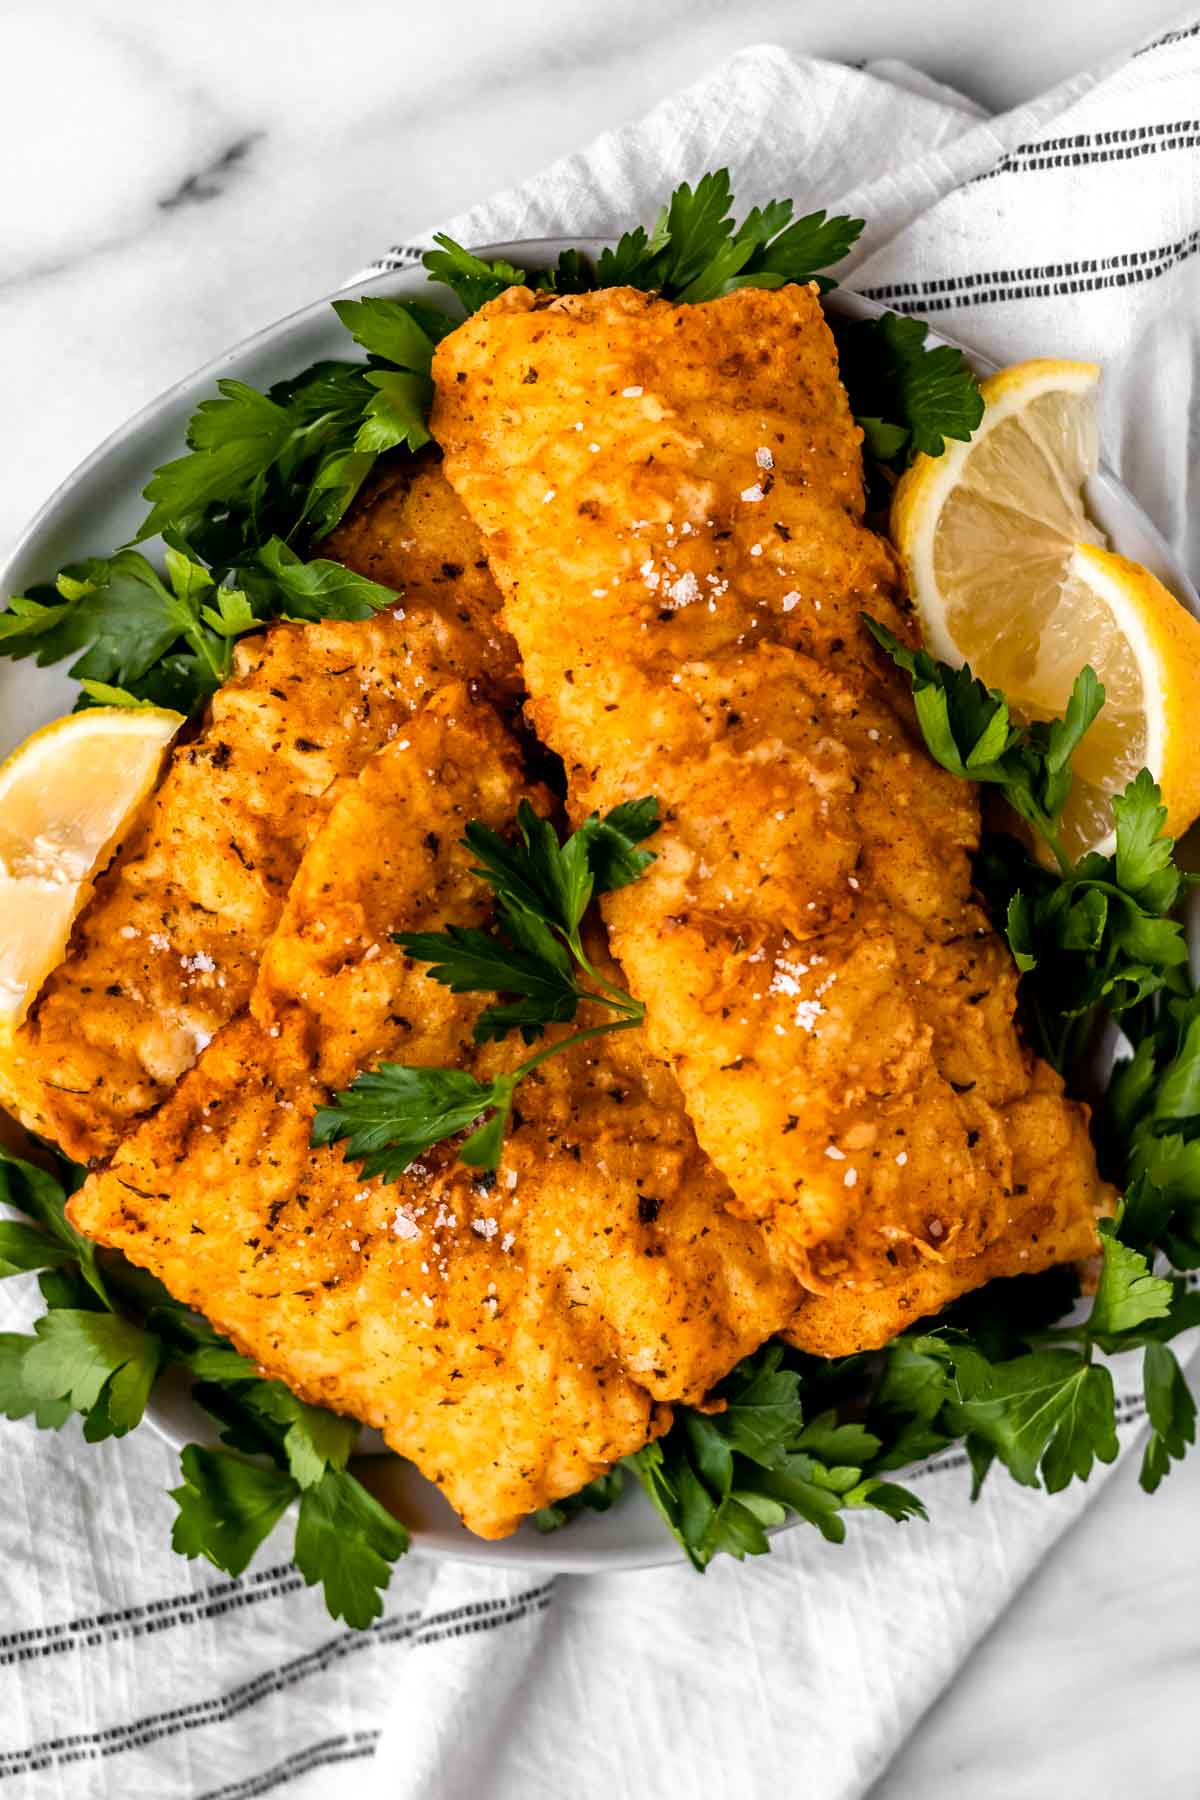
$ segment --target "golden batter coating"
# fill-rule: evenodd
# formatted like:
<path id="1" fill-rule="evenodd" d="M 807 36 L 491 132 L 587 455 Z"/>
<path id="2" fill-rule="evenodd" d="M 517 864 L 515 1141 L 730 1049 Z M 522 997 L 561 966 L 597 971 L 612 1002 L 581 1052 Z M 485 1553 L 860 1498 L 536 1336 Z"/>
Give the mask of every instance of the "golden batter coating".
<path id="1" fill-rule="evenodd" d="M 366 758 L 394 735 L 425 696 L 449 678 L 473 679 L 503 698 L 514 690 L 514 664 L 497 631 L 498 595 L 480 568 L 478 537 L 433 460 L 423 459 L 394 472 L 371 507 L 372 533 L 389 551 L 367 552 L 367 524 L 343 526 L 343 558 L 403 590 L 398 608 L 367 621 L 278 626 L 238 644 L 234 677 L 217 692 L 200 735 L 175 747 L 167 770 L 77 921 L 67 958 L 52 974 L 14 1043 L 0 1051 L 0 1103 L 82 1163 L 109 1157 L 129 1124 L 160 1101 L 215 1033 L 248 1002 L 263 944 L 273 930 L 309 836 L 326 813 L 331 783 L 360 770 Z"/>
<path id="2" fill-rule="evenodd" d="M 383 1059 L 471 1067 L 482 1077 L 518 1059 L 514 1044 L 475 1048 L 469 1029 L 484 999 L 448 994 L 392 942 L 392 932 L 479 921 L 488 897 L 458 839 L 472 816 L 503 828 L 525 789 L 513 744 L 490 710 L 447 688 L 340 795 L 303 861 L 254 997 L 254 1013 L 226 1027 L 166 1103 L 70 1203 L 76 1225 L 145 1266 L 302 1396 L 365 1420 L 442 1487 L 472 1529 L 487 1537 L 508 1533 L 524 1514 L 569 1493 L 667 1425 L 671 1400 L 698 1402 L 733 1363 L 787 1323 L 799 1295 L 791 1275 L 770 1265 L 759 1229 L 728 1214 L 724 1182 L 699 1150 L 671 1076 L 632 1034 L 577 1047 L 548 1062 L 519 1089 L 517 1116 L 494 1179 L 454 1163 L 455 1145 L 438 1147 L 395 1184 L 366 1179 L 339 1147 L 309 1148 L 313 1112 L 331 1087 Z"/>
<path id="3" fill-rule="evenodd" d="M 428 612 L 461 626 L 471 640 L 469 660 L 464 656 L 446 674 L 479 681 L 485 693 L 500 705 L 511 706 L 521 698 L 520 664 L 515 645 L 500 624 L 500 600 L 479 536 L 431 450 L 415 460 L 404 452 L 382 460 L 344 520 L 317 547 L 317 552 L 400 592 L 405 613 Z"/>
<path id="4" fill-rule="evenodd" d="M 1062 1105 L 1057 1084 L 1043 1079 L 1051 1072 L 1043 1068 L 1023 1100 L 1015 1103 L 1020 1149 L 1014 1162 L 1011 1212 L 1003 1230 L 978 1255 L 942 1255 L 927 1238 L 912 1240 L 915 1257 L 905 1259 L 909 1270 L 902 1280 L 885 1286 L 848 1280 L 825 1294 L 807 1294 L 783 1335 L 795 1346 L 817 1356 L 832 1357 L 879 1348 L 921 1319 L 930 1318 L 954 1300 L 996 1278 L 1038 1274 L 1056 1265 L 1087 1260 L 1096 1252 L 1097 1238 L 1093 1212 L 1080 1204 L 1079 1171 L 1092 1154 L 1079 1109 Z M 1115 1195 L 1101 1184 L 1102 1212 L 1115 1209 Z"/>
<path id="5" fill-rule="evenodd" d="M 448 475 L 482 532 L 523 662 L 538 733 L 566 762 L 574 816 L 656 792 L 666 815 L 649 875 L 605 901 L 614 952 L 648 1011 L 649 1044 L 676 1072 L 702 1144 L 731 1183 L 740 1213 L 772 1223 L 802 1284 L 828 1296 L 896 1285 L 952 1261 L 974 1271 L 1030 1208 L 1049 1207 L 1064 1242 L 1086 1241 L 1103 1194 L 1081 1110 L 1018 1041 L 1014 1020 L 1016 977 L 1009 954 L 972 898 L 969 854 L 978 842 L 977 798 L 924 754 L 901 683 L 860 622 L 864 609 L 913 642 L 888 546 L 864 528 L 860 447 L 815 289 L 787 288 L 680 307 L 625 289 L 559 299 L 511 289 L 438 346 L 434 424 Z"/>

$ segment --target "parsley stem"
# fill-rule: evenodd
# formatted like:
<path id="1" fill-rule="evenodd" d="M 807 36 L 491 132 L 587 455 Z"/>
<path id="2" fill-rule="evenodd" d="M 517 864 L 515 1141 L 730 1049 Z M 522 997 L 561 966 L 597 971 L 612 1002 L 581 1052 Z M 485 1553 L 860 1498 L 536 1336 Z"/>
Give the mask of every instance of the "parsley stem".
<path id="1" fill-rule="evenodd" d="M 217 684 L 221 685 L 227 678 L 229 673 L 228 658 L 229 645 L 222 646 L 226 653 L 219 662 L 214 656 L 210 644 L 210 634 L 198 624 L 186 633 L 198 653 L 207 664 Z"/>
<path id="2" fill-rule="evenodd" d="M 1047 834 L 1046 840 L 1053 852 L 1059 865 L 1060 870 L 1064 877 L 1070 878 L 1074 872 L 1074 866 L 1065 851 L 1057 833 Z"/>
<path id="3" fill-rule="evenodd" d="M 577 988 L 578 997 L 580 1002 L 588 1001 L 608 1007 L 626 1016 L 640 1020 L 644 1015 L 644 1007 L 625 992 L 606 983 L 609 993 L 596 992 L 582 987 Z"/>
<path id="4" fill-rule="evenodd" d="M 1069 879 L 1074 876 L 1075 869 L 1062 844 L 1058 831 L 1046 815 L 1042 815 L 1038 820 L 1032 821 L 1053 853 L 1063 877 Z"/>
<path id="5" fill-rule="evenodd" d="M 627 992 L 609 980 L 592 965 L 582 947 L 578 932 L 563 935 L 572 954 L 590 979 L 603 992 L 590 992 L 580 989 L 581 998 L 590 999 L 599 1004 L 607 1004 L 640 1020 L 644 1015 L 644 1007 Z"/>
<path id="6" fill-rule="evenodd" d="M 591 963 L 584 951 L 577 932 L 565 936 L 565 940 L 572 954 L 591 980 L 623 1006 L 636 1003 L 631 1001 L 631 996 L 604 977 Z"/>
<path id="7" fill-rule="evenodd" d="M 634 1003 L 638 1011 L 618 1020 L 611 1020 L 572 1034 L 545 1047 L 511 1072 L 514 1083 L 522 1079 L 538 1066 L 553 1056 L 578 1044 L 609 1033 L 631 1029 L 641 1025 L 645 1009 L 638 1003 Z"/>

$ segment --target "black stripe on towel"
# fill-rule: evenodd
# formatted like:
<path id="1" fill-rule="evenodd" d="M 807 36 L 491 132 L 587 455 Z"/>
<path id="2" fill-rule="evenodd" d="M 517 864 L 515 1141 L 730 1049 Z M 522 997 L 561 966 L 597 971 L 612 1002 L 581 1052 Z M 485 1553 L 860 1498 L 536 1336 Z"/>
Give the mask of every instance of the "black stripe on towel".
<path id="1" fill-rule="evenodd" d="M 1126 161 L 1154 154 L 1195 148 L 1200 141 L 1200 119 L 1183 119 L 1164 123 L 1040 140 L 1018 147 L 1003 157 L 991 168 L 974 177 L 965 185 L 972 186 L 1008 174 L 1036 173 L 1065 168 Z"/>
<path id="2" fill-rule="evenodd" d="M 283 1786 L 317 1768 L 361 1759 L 373 1755 L 381 1733 L 373 1730 L 339 1735 L 305 1747 L 272 1768 L 226 1785 L 201 1796 L 199 1800 L 254 1800 L 276 1788 Z"/>
<path id="3" fill-rule="evenodd" d="M 221 1615 L 295 1592 L 304 1585 L 293 1565 L 280 1565 L 254 1575 L 130 1607 L 47 1626 L 19 1630 L 0 1636 L 0 1667 L 156 1633 Z"/>
<path id="4" fill-rule="evenodd" d="M 1200 228 L 1175 242 L 1100 258 L 1085 258 L 1013 269 L 998 269 L 963 275 L 934 277 L 924 281 L 880 285 L 859 290 L 867 297 L 887 303 L 900 312 L 938 312 L 954 308 L 1093 291 L 1111 287 L 1128 287 L 1158 278 L 1200 250 Z"/>
<path id="5" fill-rule="evenodd" d="M 1132 60 L 1162 48 L 1200 35 L 1200 23 L 1195 23 L 1189 26 L 1172 30 L 1143 46 L 1133 54 Z"/>
<path id="6" fill-rule="evenodd" d="M 18 1751 L 0 1752 L 0 1779 L 84 1761 L 96 1761 L 210 1725 L 226 1724 L 262 1701 L 322 1672 L 354 1653 L 378 1645 L 414 1640 L 420 1645 L 506 1625 L 546 1607 L 553 1584 L 551 1580 L 515 1599 L 468 1603 L 422 1620 L 418 1613 L 402 1614 L 362 1632 L 348 1631 L 276 1669 L 264 1671 L 226 1693 L 125 1724 L 50 1740 Z"/>

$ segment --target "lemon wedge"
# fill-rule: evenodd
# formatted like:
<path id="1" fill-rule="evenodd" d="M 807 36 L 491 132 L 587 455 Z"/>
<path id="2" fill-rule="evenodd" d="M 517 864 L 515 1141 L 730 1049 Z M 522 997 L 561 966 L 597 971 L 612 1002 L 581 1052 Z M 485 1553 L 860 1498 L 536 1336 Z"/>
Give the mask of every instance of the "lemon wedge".
<path id="1" fill-rule="evenodd" d="M 1108 551 L 1084 510 L 1082 485 L 1098 464 L 1096 364 L 1042 359 L 1007 368 L 982 383 L 985 416 L 970 443 L 951 443 L 942 457 L 919 456 L 897 486 L 890 521 L 930 651 L 942 661 L 969 665 L 987 685 L 1004 690 L 1019 718 L 1038 719 L 1063 713 L 1077 672 L 1090 662 L 1106 690 L 1105 707 L 1073 759 L 1074 781 L 1063 822 L 1062 839 L 1070 855 L 1113 847 L 1111 799 L 1144 766 L 1161 783 L 1171 831 L 1178 837 L 1200 812 L 1200 756 L 1190 745 L 1200 713 L 1200 624 L 1147 569 Z"/>
<path id="2" fill-rule="evenodd" d="M 184 721 L 182 715 L 162 709 L 113 707 L 86 710 L 54 722 L 24 741 L 0 767 L 0 1042 L 11 1038 L 50 971 L 62 960 L 73 923 L 91 891 L 93 879 L 110 858 L 125 829 L 157 779 L 164 752 Z"/>

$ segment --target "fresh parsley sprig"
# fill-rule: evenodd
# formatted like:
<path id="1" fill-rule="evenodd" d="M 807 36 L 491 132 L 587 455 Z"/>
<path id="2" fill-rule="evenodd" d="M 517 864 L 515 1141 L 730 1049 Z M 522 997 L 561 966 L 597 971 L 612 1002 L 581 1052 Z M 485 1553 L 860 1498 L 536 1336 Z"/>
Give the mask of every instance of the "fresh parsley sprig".
<path id="1" fill-rule="evenodd" d="M 604 248 L 594 265 L 575 250 L 565 252 L 556 269 L 538 274 L 530 284 L 542 291 L 571 293 L 622 286 L 661 293 L 667 298 L 687 304 L 715 299 L 743 287 L 771 288 L 815 280 L 824 291 L 836 284 L 823 272 L 847 255 L 863 229 L 863 221 L 817 211 L 794 221 L 791 200 L 776 200 L 753 210 L 736 226 L 731 212 L 734 204 L 728 170 L 721 169 L 702 176 L 694 188 L 680 183 L 649 232 L 641 225 L 623 235 L 615 248 Z M 449 288 L 468 313 L 475 311 L 509 287 L 527 284 L 527 272 L 503 260 L 483 261 L 442 233 L 434 238 L 438 247 L 422 259 L 432 279 Z"/>
<path id="2" fill-rule="evenodd" d="M 330 1613 L 364 1629 L 380 1612 L 392 1562 L 408 1548 L 408 1533 L 360 1484 L 346 1467 L 359 1431 L 357 1423 L 301 1402 L 281 1383 L 267 1380 L 201 1317 L 178 1304 L 154 1278 L 110 1254 L 103 1257 L 66 1219 L 65 1203 L 87 1172 L 62 1162 L 57 1175 L 0 1150 L 0 1202 L 25 1218 L 0 1220 L 0 1277 L 37 1272 L 45 1309 L 31 1333 L 0 1333 L 0 1414 L 57 1430 L 77 1413 L 87 1442 L 122 1436 L 140 1423 L 153 1388 L 167 1369 L 181 1369 L 193 1377 L 192 1395 L 219 1424 L 226 1449 L 191 1444 L 181 1452 L 182 1485 L 171 1493 L 178 1509 L 171 1542 L 182 1555 L 204 1557 L 229 1575 L 240 1574 L 292 1502 L 298 1502 L 294 1555 L 306 1582 L 322 1585 Z"/>
<path id="3" fill-rule="evenodd" d="M 395 602 L 395 592 L 326 559 L 305 562 L 277 538 L 271 538 L 230 580 L 219 582 L 179 530 L 169 527 L 165 533 L 164 576 L 138 551 L 125 548 L 109 559 L 93 559 L 60 572 L 54 588 L 15 598 L 0 619 L 0 656 L 33 656 L 41 667 L 74 655 L 70 671 L 83 690 L 80 705 L 161 705 L 191 714 L 204 704 L 232 672 L 235 641 L 269 619 L 365 618 Z"/>
<path id="4" fill-rule="evenodd" d="M 958 668 L 937 661 L 925 650 L 912 651 L 876 620 L 864 614 L 863 623 L 897 666 L 909 676 L 917 718 L 930 754 L 954 775 L 1000 788 L 1006 800 L 1050 847 L 1064 875 L 1073 869 L 1058 832 L 1071 785 L 1070 759 L 1104 704 L 1104 691 L 1093 670 L 1085 668 L 1076 679 L 1065 716 L 1047 723 L 1017 724 L 1004 696 L 976 679 L 968 665 Z"/>
<path id="5" fill-rule="evenodd" d="M 0 617 L 0 655 L 50 664 L 74 656 L 70 672 L 82 684 L 82 704 L 156 704 L 197 712 L 231 672 L 234 641 L 271 620 L 363 619 L 396 601 L 394 592 L 325 558 L 306 560 L 300 551 L 320 540 L 339 521 L 381 453 L 404 445 L 413 451 L 429 441 L 426 419 L 432 392 L 429 370 L 435 343 L 453 322 L 432 306 L 368 297 L 334 303 L 341 321 L 368 353 L 366 363 L 326 361 L 263 392 L 235 379 L 220 381 L 216 397 L 202 401 L 187 427 L 188 452 L 157 470 L 144 492 L 151 507 L 134 542 L 163 537 L 165 574 L 133 547 L 62 570 L 55 583 L 14 598 Z"/>
<path id="6" fill-rule="evenodd" d="M 494 1170 L 498 1164 L 517 1086 L 542 1063 L 573 1045 L 642 1023 L 644 1007 L 600 972 L 587 955 L 581 934 L 592 896 L 636 881 L 654 857 L 638 847 L 659 825 L 656 800 L 647 798 L 590 817 L 565 840 L 523 800 L 509 839 L 473 820 L 462 842 L 480 860 L 473 871 L 488 883 L 496 899 L 496 919 L 489 931 L 452 926 L 440 933 L 401 933 L 395 939 L 414 959 L 430 963 L 427 975 L 456 993 L 483 992 L 505 996 L 482 1010 L 472 1029 L 476 1043 L 502 1041 L 516 1030 L 529 1045 L 542 1036 L 547 1025 L 571 1022 L 584 1004 L 604 1009 L 611 1016 L 554 1042 L 509 1071 L 482 1082 L 464 1070 L 384 1064 L 362 1074 L 317 1112 L 311 1137 L 315 1146 L 345 1141 L 347 1158 L 362 1161 L 365 1175 L 395 1179 L 432 1145 L 467 1131 L 457 1155 L 468 1166 Z"/>
<path id="7" fill-rule="evenodd" d="M 866 454 L 877 465 L 894 474 L 899 474 L 916 453 L 941 456 L 947 439 L 969 440 L 983 418 L 984 404 L 979 384 L 960 350 L 952 346 L 925 347 L 929 327 L 924 320 L 888 312 L 873 320 L 850 320 L 833 315 L 828 319 L 839 351 L 839 370 L 858 424 L 863 429 Z"/>
<path id="8" fill-rule="evenodd" d="M 839 1421 L 834 1408 L 807 1419 L 802 1378 L 782 1344 L 774 1341 L 741 1362 L 713 1393 L 722 1408 L 712 1412 L 681 1408 L 669 1433 L 625 1459 L 696 1569 L 704 1570 L 718 1552 L 741 1558 L 769 1551 L 768 1530 L 794 1516 L 813 1524 L 829 1542 L 841 1542 L 845 1535 L 844 1513 L 865 1507 L 899 1520 L 927 1516 L 922 1502 L 913 1493 L 870 1472 L 883 1447 L 882 1439 L 855 1422 Z"/>
<path id="9" fill-rule="evenodd" d="M 202 555 L 216 568 L 234 567 L 272 538 L 320 540 L 342 517 L 380 453 L 403 445 L 415 450 L 428 441 L 426 418 L 431 392 L 429 373 L 435 343 L 454 323 L 436 308 L 385 298 L 367 297 L 333 303 L 340 320 L 369 355 L 366 364 L 327 360 L 263 392 L 235 379 L 218 383 L 218 398 L 203 401 L 188 426 L 188 452 L 158 470 L 144 492 L 152 507 L 139 533 L 139 541 L 172 527 L 185 531 Z"/>

